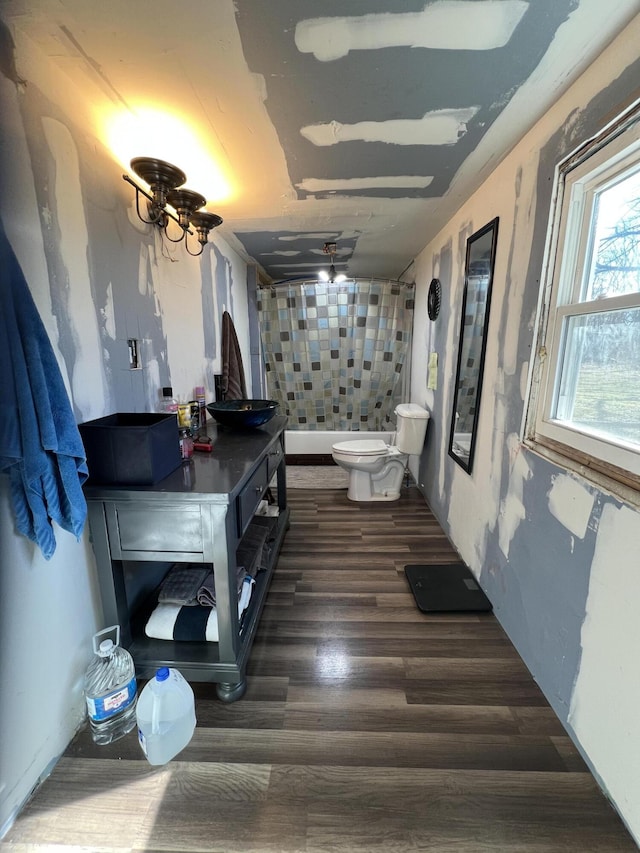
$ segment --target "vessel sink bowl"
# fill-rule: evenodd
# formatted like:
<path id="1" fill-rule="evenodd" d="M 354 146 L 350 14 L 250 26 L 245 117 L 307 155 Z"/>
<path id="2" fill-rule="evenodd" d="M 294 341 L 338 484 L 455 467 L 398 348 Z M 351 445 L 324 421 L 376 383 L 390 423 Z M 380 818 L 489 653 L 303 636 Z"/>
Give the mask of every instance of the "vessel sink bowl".
<path id="1" fill-rule="evenodd" d="M 217 422 L 227 427 L 239 429 L 255 428 L 263 425 L 273 418 L 278 408 L 278 403 L 272 400 L 252 399 L 236 399 L 207 404 L 206 408 Z"/>

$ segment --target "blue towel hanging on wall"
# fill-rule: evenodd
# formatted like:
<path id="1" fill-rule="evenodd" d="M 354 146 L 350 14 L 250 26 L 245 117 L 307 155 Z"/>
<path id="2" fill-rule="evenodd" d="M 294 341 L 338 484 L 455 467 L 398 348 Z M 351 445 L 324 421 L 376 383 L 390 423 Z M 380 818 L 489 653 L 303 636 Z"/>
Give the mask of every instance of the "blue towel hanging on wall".
<path id="1" fill-rule="evenodd" d="M 84 449 L 63 380 L 53 350 L 21 269 L 2 227 L 0 226 L 0 469 L 10 476 L 11 495 L 17 530 L 38 545 L 48 560 L 57 548 L 52 522 L 80 538 L 86 518 L 86 503 L 81 486 L 88 476 Z"/>

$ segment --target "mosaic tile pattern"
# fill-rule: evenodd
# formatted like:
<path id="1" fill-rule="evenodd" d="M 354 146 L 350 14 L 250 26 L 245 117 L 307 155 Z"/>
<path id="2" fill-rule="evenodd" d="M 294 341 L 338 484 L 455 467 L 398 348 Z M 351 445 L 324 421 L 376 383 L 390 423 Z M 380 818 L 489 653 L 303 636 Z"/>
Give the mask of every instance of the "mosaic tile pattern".
<path id="1" fill-rule="evenodd" d="M 309 282 L 271 287 L 259 291 L 258 306 L 269 397 L 280 402 L 281 410 L 288 415 L 290 429 L 367 431 L 393 428 L 395 406 L 401 401 L 402 375 L 410 344 L 414 303 L 414 286 L 395 282 L 372 280 L 353 280 L 341 283 Z"/>

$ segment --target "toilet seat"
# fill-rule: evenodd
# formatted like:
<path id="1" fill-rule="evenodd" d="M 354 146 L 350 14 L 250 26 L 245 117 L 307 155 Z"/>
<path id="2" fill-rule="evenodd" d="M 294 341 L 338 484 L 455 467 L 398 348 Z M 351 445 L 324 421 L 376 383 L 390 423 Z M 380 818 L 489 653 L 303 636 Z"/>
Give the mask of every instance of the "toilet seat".
<path id="1" fill-rule="evenodd" d="M 353 439 L 337 442 L 332 445 L 332 456 L 335 463 L 349 473 L 348 499 L 354 501 L 393 501 L 398 500 L 410 455 L 419 456 L 423 448 L 430 413 L 417 404 L 399 404 L 395 409 L 398 429 L 391 435 L 390 444 L 379 438 L 367 438 L 366 432 L 355 435 Z"/>
<path id="2" fill-rule="evenodd" d="M 343 442 L 339 442 L 333 445 L 332 449 L 342 454 L 357 456 L 376 456 L 389 451 L 390 447 L 383 441 L 379 439 L 370 440 L 350 440 Z"/>

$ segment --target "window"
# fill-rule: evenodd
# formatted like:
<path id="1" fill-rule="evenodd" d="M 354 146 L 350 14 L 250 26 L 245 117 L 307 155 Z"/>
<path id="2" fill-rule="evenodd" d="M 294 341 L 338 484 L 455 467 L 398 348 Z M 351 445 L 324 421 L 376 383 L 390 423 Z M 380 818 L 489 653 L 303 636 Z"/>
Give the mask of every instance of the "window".
<path id="1" fill-rule="evenodd" d="M 640 113 L 636 113 L 560 165 L 557 174 L 557 191 L 548 261 L 548 281 L 540 321 L 539 343 L 528 431 L 529 439 L 569 458 L 637 488 L 640 484 Z"/>

